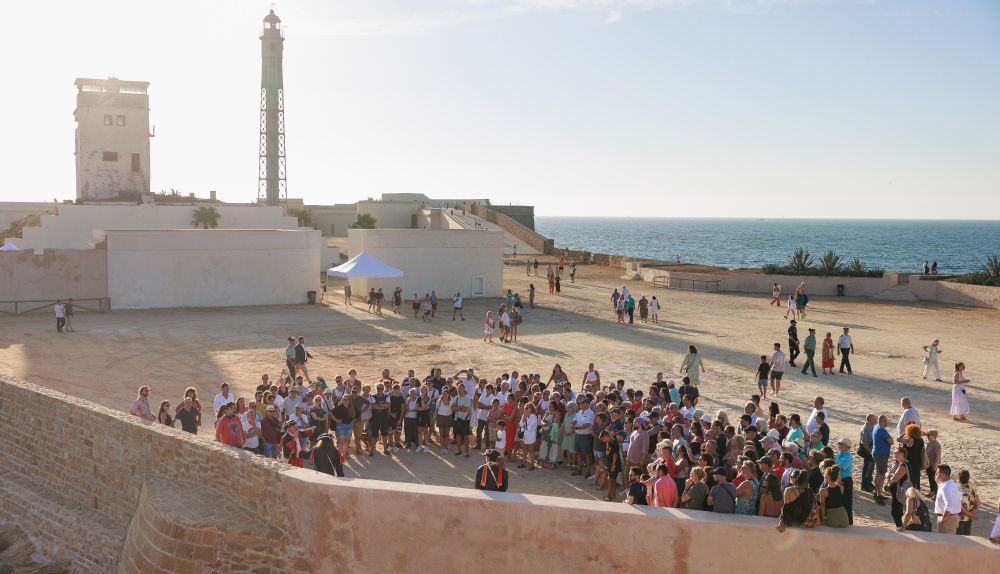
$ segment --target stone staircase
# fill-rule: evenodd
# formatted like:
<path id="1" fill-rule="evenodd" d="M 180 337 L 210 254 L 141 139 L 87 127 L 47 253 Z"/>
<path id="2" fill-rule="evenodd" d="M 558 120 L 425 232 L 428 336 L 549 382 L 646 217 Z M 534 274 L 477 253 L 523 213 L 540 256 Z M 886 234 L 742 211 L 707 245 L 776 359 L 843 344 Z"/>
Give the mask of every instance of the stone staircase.
<path id="1" fill-rule="evenodd" d="M 905 284 L 885 289 L 873 296 L 874 299 L 901 302 L 917 302 L 919 300 L 910 290 L 908 285 Z"/>

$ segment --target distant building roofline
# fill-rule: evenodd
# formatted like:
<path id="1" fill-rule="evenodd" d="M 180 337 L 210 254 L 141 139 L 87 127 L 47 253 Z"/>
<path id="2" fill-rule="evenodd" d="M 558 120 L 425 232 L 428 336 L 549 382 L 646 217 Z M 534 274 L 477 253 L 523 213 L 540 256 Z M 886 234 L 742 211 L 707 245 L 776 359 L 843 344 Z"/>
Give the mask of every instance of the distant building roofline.
<path id="1" fill-rule="evenodd" d="M 115 78 L 100 79 L 92 78 L 77 78 L 74 83 L 76 86 L 91 85 L 122 86 L 141 87 L 146 88 L 150 85 L 149 82 L 143 81 L 136 81 L 122 80 Z"/>

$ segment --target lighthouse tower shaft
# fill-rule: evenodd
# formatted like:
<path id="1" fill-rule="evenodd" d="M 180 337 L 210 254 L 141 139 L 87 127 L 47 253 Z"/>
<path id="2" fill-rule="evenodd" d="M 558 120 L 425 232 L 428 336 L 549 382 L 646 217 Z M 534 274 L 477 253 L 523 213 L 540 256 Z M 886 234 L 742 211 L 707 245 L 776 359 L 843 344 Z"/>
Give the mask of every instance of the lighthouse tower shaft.
<path id="1" fill-rule="evenodd" d="M 277 205 L 287 198 L 284 104 L 282 61 L 284 39 L 280 20 L 272 11 L 264 18 L 261 39 L 262 58 L 260 124 L 258 199 L 266 199 L 267 205 Z"/>

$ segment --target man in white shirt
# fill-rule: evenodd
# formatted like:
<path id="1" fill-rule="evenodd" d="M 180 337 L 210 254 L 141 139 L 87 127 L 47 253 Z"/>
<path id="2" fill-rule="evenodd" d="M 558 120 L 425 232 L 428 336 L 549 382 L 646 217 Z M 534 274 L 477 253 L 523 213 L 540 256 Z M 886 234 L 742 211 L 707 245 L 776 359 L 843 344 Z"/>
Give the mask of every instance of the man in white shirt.
<path id="1" fill-rule="evenodd" d="M 453 303 L 453 322 L 455 319 L 456 314 L 460 317 L 463 322 L 465 320 L 464 316 L 462 312 L 463 306 L 463 300 L 460 293 L 456 293 Z"/>
<path id="2" fill-rule="evenodd" d="M 290 387 L 287 398 L 286 397 L 282 404 L 282 411 L 287 419 L 292 418 L 295 414 L 295 408 L 298 406 L 302 406 L 302 400 L 299 394 L 299 387 Z"/>
<path id="3" fill-rule="evenodd" d="M 65 307 L 62 301 L 57 301 L 54 307 L 54 311 L 56 319 L 56 325 L 58 333 L 62 333 L 66 321 L 65 316 Z"/>
<path id="4" fill-rule="evenodd" d="M 476 405 L 478 409 L 477 416 L 476 443 L 476 450 L 481 450 L 483 446 L 483 435 L 486 434 L 486 439 L 489 440 L 488 426 L 487 424 L 489 411 L 492 408 L 493 400 L 497 398 L 494 392 L 494 388 L 492 384 L 488 384 L 483 391 L 479 393 Z"/>
<path id="5" fill-rule="evenodd" d="M 217 416 L 222 407 L 231 402 L 235 402 L 235 398 L 230 393 L 230 388 L 228 384 L 224 383 L 221 386 L 221 392 L 214 397 L 213 404 L 213 410 L 212 414 L 213 418 Z"/>
<path id="6" fill-rule="evenodd" d="M 586 398 L 581 402 L 580 409 L 576 414 L 574 418 L 575 444 L 575 449 L 580 459 L 580 464 L 578 469 L 571 474 L 576 475 L 583 475 L 590 479 L 594 478 L 590 474 L 590 467 L 593 457 L 593 445 L 592 428 L 596 418 L 596 414 L 591 408 L 591 402 L 589 398 Z"/>
<path id="7" fill-rule="evenodd" d="M 897 425 L 897 438 L 902 437 L 906 427 L 910 422 L 922 427 L 919 415 L 916 409 L 912 407 L 911 399 L 907 397 L 903 397 L 901 400 L 900 405 L 903 410 Z"/>
<path id="8" fill-rule="evenodd" d="M 845 367 L 848 374 L 852 374 L 852 369 L 849 358 L 850 354 L 854 353 L 854 348 L 851 336 L 849 334 L 849 328 L 845 327 L 843 329 L 843 333 L 838 340 L 838 352 L 841 356 L 841 362 L 839 368 L 839 372 L 845 373 Z"/>
<path id="9" fill-rule="evenodd" d="M 781 349 L 780 343 L 774 343 L 774 352 L 769 362 L 770 368 L 770 385 L 773 393 L 778 395 L 783 374 L 786 364 L 786 355 Z"/>
<path id="10" fill-rule="evenodd" d="M 927 354 L 925 358 L 925 363 L 923 371 L 923 378 L 927 379 L 929 372 L 933 370 L 935 377 L 935 381 L 942 382 L 941 373 L 939 363 L 939 356 L 942 351 L 939 346 L 940 342 L 938 339 L 934 339 L 930 345 L 922 347 Z"/>
<path id="11" fill-rule="evenodd" d="M 937 470 L 938 490 L 935 501 L 935 512 L 938 516 L 938 532 L 946 534 L 956 534 L 960 520 L 961 504 L 962 495 L 957 484 L 951 478 L 951 470 L 949 465 L 941 464 Z"/>
<path id="12" fill-rule="evenodd" d="M 817 420 L 817 415 L 820 411 L 824 413 L 825 421 L 828 425 L 830 420 L 829 413 L 825 407 L 825 402 L 823 398 L 818 396 L 814 400 L 814 406 L 808 419 L 806 425 L 806 429 L 807 435 L 811 435 L 818 430 L 819 430 L 820 424 Z"/>

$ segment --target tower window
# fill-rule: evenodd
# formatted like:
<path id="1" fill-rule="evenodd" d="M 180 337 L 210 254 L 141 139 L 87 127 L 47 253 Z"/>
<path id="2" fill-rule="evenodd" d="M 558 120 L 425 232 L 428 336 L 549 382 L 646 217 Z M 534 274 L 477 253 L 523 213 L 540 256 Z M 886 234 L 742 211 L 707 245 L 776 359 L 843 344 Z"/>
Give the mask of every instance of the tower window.
<path id="1" fill-rule="evenodd" d="M 118 152 L 102 152 L 102 160 L 106 162 L 114 162 L 118 161 Z"/>
<path id="2" fill-rule="evenodd" d="M 122 115 L 118 115 L 117 114 L 116 119 L 117 126 L 123 127 L 126 126 L 126 116 Z"/>
<path id="3" fill-rule="evenodd" d="M 112 126 L 113 124 L 113 119 L 112 115 L 104 115 L 104 125 L 107 126 Z"/>

